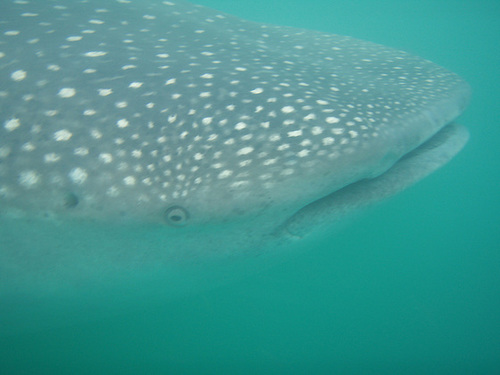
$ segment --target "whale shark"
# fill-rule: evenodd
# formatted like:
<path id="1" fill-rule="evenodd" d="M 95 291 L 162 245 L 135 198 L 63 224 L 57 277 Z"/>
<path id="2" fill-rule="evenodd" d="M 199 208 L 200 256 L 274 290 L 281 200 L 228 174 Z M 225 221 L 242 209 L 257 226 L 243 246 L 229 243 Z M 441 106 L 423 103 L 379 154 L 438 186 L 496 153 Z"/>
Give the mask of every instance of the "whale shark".
<path id="1" fill-rule="evenodd" d="M 451 160 L 468 141 L 467 129 L 453 122 L 469 104 L 470 88 L 459 76 L 429 61 L 395 49 L 345 36 L 249 21 L 182 0 L 89 0 L 57 1 L 4 0 L 0 20 L 0 294 L 12 306 L 25 306 L 25 301 L 63 294 L 89 300 L 110 285 L 140 285 L 139 279 L 152 276 L 160 290 L 178 289 L 179 280 L 205 280 L 198 268 L 220 258 L 225 266 L 243 254 L 241 265 L 266 253 L 282 253 L 342 220 L 346 214 L 400 192 Z"/>

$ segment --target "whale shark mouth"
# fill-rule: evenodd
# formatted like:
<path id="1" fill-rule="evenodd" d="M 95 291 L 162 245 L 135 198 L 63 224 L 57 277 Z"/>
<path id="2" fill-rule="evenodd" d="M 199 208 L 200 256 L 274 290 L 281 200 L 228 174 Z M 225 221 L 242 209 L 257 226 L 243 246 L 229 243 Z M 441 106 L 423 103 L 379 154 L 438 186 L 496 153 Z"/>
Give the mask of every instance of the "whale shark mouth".
<path id="1" fill-rule="evenodd" d="M 358 210 L 386 199 L 404 190 L 422 179 L 450 161 L 467 143 L 469 136 L 468 130 L 463 126 L 452 123 L 445 126 L 425 142 L 402 157 L 386 170 L 376 177 L 363 179 L 350 184 L 323 197 L 303 207 L 278 227 L 275 233 L 279 235 L 286 235 L 296 238 L 302 238 L 312 231 L 331 225 Z"/>

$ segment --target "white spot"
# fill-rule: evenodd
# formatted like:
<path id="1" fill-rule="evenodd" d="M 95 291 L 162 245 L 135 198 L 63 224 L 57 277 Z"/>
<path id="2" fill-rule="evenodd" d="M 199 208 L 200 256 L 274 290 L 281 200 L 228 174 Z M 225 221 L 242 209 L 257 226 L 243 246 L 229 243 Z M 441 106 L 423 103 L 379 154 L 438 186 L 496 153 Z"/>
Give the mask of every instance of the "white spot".
<path id="1" fill-rule="evenodd" d="M 245 147 L 237 151 L 237 156 L 246 155 L 254 151 L 254 148 L 249 146 L 247 147 Z"/>
<path id="2" fill-rule="evenodd" d="M 61 89 L 60 89 L 57 95 L 62 98 L 69 98 L 75 96 L 76 92 L 77 91 L 73 88 L 63 88 Z"/>
<path id="3" fill-rule="evenodd" d="M 120 192 L 119 190 L 116 186 L 112 186 L 107 189 L 106 194 L 107 195 L 111 197 L 115 197 L 119 196 Z"/>
<path id="4" fill-rule="evenodd" d="M 125 65 L 120 69 L 125 70 L 134 69 L 137 67 L 134 65 Z"/>
<path id="5" fill-rule="evenodd" d="M 125 108 L 129 105 L 128 104 L 126 101 L 123 101 L 115 103 L 115 106 L 118 108 Z"/>
<path id="6" fill-rule="evenodd" d="M 132 186 L 136 184 L 136 178 L 133 176 L 128 176 L 123 179 L 124 184 L 128 186 Z"/>
<path id="7" fill-rule="evenodd" d="M 202 74 L 200 77 L 203 79 L 210 79 L 214 78 L 214 75 L 213 74 L 205 73 L 206 74 Z"/>
<path id="8" fill-rule="evenodd" d="M 308 121 L 310 120 L 314 120 L 316 119 L 316 115 L 313 113 L 311 113 L 307 115 L 304 118 L 304 120 Z"/>
<path id="9" fill-rule="evenodd" d="M 97 72 L 97 70 L 95 69 L 88 68 L 84 70 L 83 69 L 83 73 L 88 74 L 92 74 Z"/>
<path id="10" fill-rule="evenodd" d="M 59 155 L 55 153 L 44 154 L 44 161 L 47 163 L 53 163 L 58 161 L 61 159 L 60 155 Z"/>
<path id="11" fill-rule="evenodd" d="M 13 118 L 9 120 L 7 120 L 4 124 L 4 128 L 9 132 L 14 130 L 18 128 L 21 124 L 19 119 L 17 118 Z"/>
<path id="12" fill-rule="evenodd" d="M 48 110 L 44 112 L 45 115 L 49 117 L 53 117 L 57 115 L 58 113 L 58 111 L 56 110 Z"/>
<path id="13" fill-rule="evenodd" d="M 347 132 L 350 134 L 351 138 L 356 138 L 358 136 L 358 132 L 354 131 L 350 130 L 352 131 Z"/>
<path id="14" fill-rule="evenodd" d="M 83 147 L 79 147 L 75 149 L 74 150 L 74 154 L 80 156 L 84 156 L 88 155 L 89 151 L 87 148 Z"/>
<path id="15" fill-rule="evenodd" d="M 288 137 L 297 137 L 302 136 L 302 130 L 294 130 L 296 131 L 292 131 L 288 132 Z"/>
<path id="16" fill-rule="evenodd" d="M 40 182 L 41 177 L 40 176 L 36 171 L 30 170 L 25 170 L 27 171 L 23 171 L 19 174 L 19 178 L 18 180 L 20 184 L 21 185 L 26 188 L 31 188 L 33 187 Z"/>
<path id="17" fill-rule="evenodd" d="M 301 146 L 306 147 L 310 146 L 312 145 L 312 141 L 308 139 L 303 140 L 300 144 Z"/>
<path id="18" fill-rule="evenodd" d="M 132 88 L 140 88 L 143 84 L 143 82 L 133 82 L 129 84 L 129 87 Z"/>
<path id="19" fill-rule="evenodd" d="M 65 39 L 70 42 L 72 42 L 79 41 L 84 37 L 80 36 L 70 36 Z"/>
<path id="20" fill-rule="evenodd" d="M 322 141 L 323 145 L 328 146 L 333 144 L 334 142 L 334 138 L 330 137 L 326 137 L 322 139 Z"/>
<path id="21" fill-rule="evenodd" d="M 202 98 L 206 98 L 211 97 L 211 93 L 209 92 L 202 92 L 198 95 Z"/>
<path id="22" fill-rule="evenodd" d="M 83 169 L 79 167 L 72 169 L 69 174 L 69 176 L 73 183 L 77 184 L 81 184 L 85 182 L 88 176 L 88 174 L 85 169 Z"/>
<path id="23" fill-rule="evenodd" d="M 264 174 L 263 174 L 259 176 L 259 179 L 263 180 L 267 180 L 272 178 L 272 174 L 268 173 Z"/>
<path id="24" fill-rule="evenodd" d="M 11 152 L 11 148 L 6 146 L 2 146 L 4 147 L 0 147 L 0 159 L 4 159 L 8 157 L 9 156 Z"/>
<path id="25" fill-rule="evenodd" d="M 202 124 L 205 125 L 210 125 L 212 123 L 213 119 L 212 117 L 207 117 L 202 119 Z"/>
<path id="26" fill-rule="evenodd" d="M 170 78 L 172 79 L 168 79 L 165 83 L 165 85 L 171 85 L 176 83 L 176 78 Z"/>
<path id="27" fill-rule="evenodd" d="M 21 148 L 24 152 L 25 151 L 29 152 L 35 150 L 36 147 L 30 142 L 28 142 L 24 144 L 21 147 Z"/>
<path id="28" fill-rule="evenodd" d="M 162 58 L 168 58 L 169 56 L 169 54 L 165 53 L 160 53 L 162 54 L 157 54 L 157 57 Z"/>
<path id="29" fill-rule="evenodd" d="M 25 79 L 27 75 L 27 72 L 23 70 L 16 70 L 18 71 L 14 71 L 11 75 L 11 79 L 15 81 L 21 81 Z"/>
<path id="30" fill-rule="evenodd" d="M 247 135 L 244 135 L 240 138 L 244 141 L 247 141 L 253 138 L 253 134 L 245 134 Z"/>
<path id="31" fill-rule="evenodd" d="M 281 171 L 281 175 L 285 176 L 292 175 L 294 172 L 295 171 L 291 168 L 286 168 L 288 169 L 284 169 Z"/>
<path id="32" fill-rule="evenodd" d="M 202 160 L 204 157 L 204 155 L 200 153 L 197 153 L 193 156 L 195 160 Z"/>
<path id="33" fill-rule="evenodd" d="M 278 134 L 273 134 L 269 136 L 269 140 L 273 142 L 279 141 L 281 138 L 282 137 Z"/>
<path id="34" fill-rule="evenodd" d="M 230 185 L 232 189 L 233 188 L 239 188 L 249 184 L 249 181 L 237 181 L 235 182 Z"/>
<path id="35" fill-rule="evenodd" d="M 332 124 L 338 123 L 340 120 L 339 118 L 332 116 L 331 117 L 327 117 L 326 120 L 327 123 Z"/>
<path id="36" fill-rule="evenodd" d="M 133 157 L 137 158 L 141 158 L 142 156 L 142 151 L 140 150 L 133 150 L 131 153 Z"/>
<path id="37" fill-rule="evenodd" d="M 83 114 L 85 115 L 83 116 L 92 116 L 96 114 L 97 112 L 95 110 L 91 109 L 86 109 L 88 110 L 84 110 Z"/>
<path id="38" fill-rule="evenodd" d="M 323 130 L 324 129 L 318 126 L 314 126 L 311 130 L 311 132 L 313 135 L 317 135 L 322 134 Z"/>
<path id="39" fill-rule="evenodd" d="M 117 126 L 120 128 L 124 128 L 129 126 L 129 121 L 126 119 L 121 119 L 117 121 Z"/>
<path id="40" fill-rule="evenodd" d="M 4 52 L 0 52 L 0 58 L 1 58 L 5 57 L 5 53 Z"/>
<path id="41" fill-rule="evenodd" d="M 50 71 L 58 71 L 62 68 L 58 65 L 55 64 L 51 64 L 47 66 L 47 69 Z"/>
<path id="42" fill-rule="evenodd" d="M 106 164 L 108 164 L 112 162 L 113 161 L 113 157 L 112 154 L 108 153 L 100 153 L 98 157 L 100 161 Z"/>
<path id="43" fill-rule="evenodd" d="M 69 131 L 65 129 L 61 129 L 63 130 L 56 131 L 53 136 L 56 141 L 67 141 L 72 137 L 72 133 Z"/>
<path id="44" fill-rule="evenodd" d="M 111 89 L 98 89 L 98 92 L 100 96 L 107 96 L 112 94 L 113 92 L 113 90 Z"/>
<path id="45" fill-rule="evenodd" d="M 20 34 L 20 31 L 16 30 L 11 30 L 4 32 L 4 35 L 9 36 L 15 36 Z"/>
<path id="46" fill-rule="evenodd" d="M 328 105 L 329 103 L 328 101 L 322 100 L 316 100 L 316 103 L 320 105 Z"/>
<path id="47" fill-rule="evenodd" d="M 92 129 L 90 133 L 91 135 L 94 139 L 98 139 L 102 138 L 103 135 L 102 134 L 99 130 L 95 129 Z"/>
<path id="48" fill-rule="evenodd" d="M 219 179 L 223 179 L 228 177 L 232 175 L 233 173 L 233 171 L 229 170 L 225 170 L 221 172 L 220 172 L 218 176 Z"/>
<path id="49" fill-rule="evenodd" d="M 268 159 L 263 162 L 263 165 L 267 165 L 265 166 L 275 164 L 277 160 L 277 158 L 273 158 L 275 159 Z"/>
<path id="50" fill-rule="evenodd" d="M 102 51 L 91 51 L 84 53 L 84 56 L 91 57 L 99 57 L 107 55 L 108 52 Z"/>
<path id="51" fill-rule="evenodd" d="M 291 113 L 295 111 L 295 108 L 292 106 L 285 106 L 281 108 L 281 111 L 286 114 Z"/>
<path id="52" fill-rule="evenodd" d="M 247 68 L 243 67 L 236 67 L 235 69 L 236 71 L 240 71 L 242 72 L 247 70 Z"/>
<path id="53" fill-rule="evenodd" d="M 254 88 L 256 89 L 249 91 L 253 94 L 259 94 L 263 93 L 264 90 L 261 88 Z"/>
<path id="54" fill-rule="evenodd" d="M 238 130 L 242 130 L 246 128 L 247 126 L 248 125 L 244 122 L 239 122 L 235 125 L 235 129 Z"/>
<path id="55" fill-rule="evenodd" d="M 304 149 L 302 150 L 296 154 L 300 157 L 304 157 L 308 156 L 308 155 L 310 152 L 310 150 L 306 149 Z"/>
<path id="56" fill-rule="evenodd" d="M 283 151 L 289 148 L 291 146 L 288 144 L 283 144 L 277 147 L 278 152 L 279 151 Z"/>

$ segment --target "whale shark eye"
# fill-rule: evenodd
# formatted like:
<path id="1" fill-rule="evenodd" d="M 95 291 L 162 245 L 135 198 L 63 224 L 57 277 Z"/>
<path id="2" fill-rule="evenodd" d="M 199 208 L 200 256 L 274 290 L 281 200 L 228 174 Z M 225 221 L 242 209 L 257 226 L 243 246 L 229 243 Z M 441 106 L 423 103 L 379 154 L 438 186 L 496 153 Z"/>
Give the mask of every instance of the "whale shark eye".
<path id="1" fill-rule="evenodd" d="M 189 215 L 187 211 L 187 210 L 180 206 L 172 206 L 165 210 L 164 218 L 169 225 L 176 226 L 182 226 L 186 225 L 189 219 Z"/>

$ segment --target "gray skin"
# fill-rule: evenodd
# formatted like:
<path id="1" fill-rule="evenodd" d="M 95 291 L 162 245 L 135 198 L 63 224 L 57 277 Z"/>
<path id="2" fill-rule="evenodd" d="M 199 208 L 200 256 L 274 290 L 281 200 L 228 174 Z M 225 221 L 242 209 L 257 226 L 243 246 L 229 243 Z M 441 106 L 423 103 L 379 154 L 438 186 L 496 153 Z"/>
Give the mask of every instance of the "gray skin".
<path id="1" fill-rule="evenodd" d="M 121 285 L 155 277 L 178 291 L 180 280 L 196 278 L 199 268 L 188 266 L 245 254 L 278 253 L 308 234 L 344 217 L 346 213 L 397 193 L 449 161 L 468 141 L 466 128 L 450 123 L 467 107 L 470 89 L 460 77 L 426 60 L 390 48 L 344 36 L 251 22 L 182 1 L 71 1 L 20 2 L 5 0 L 0 17 L 0 294 L 19 302 L 19 295 L 73 295 L 85 285 L 89 295 L 105 285 Z"/>

